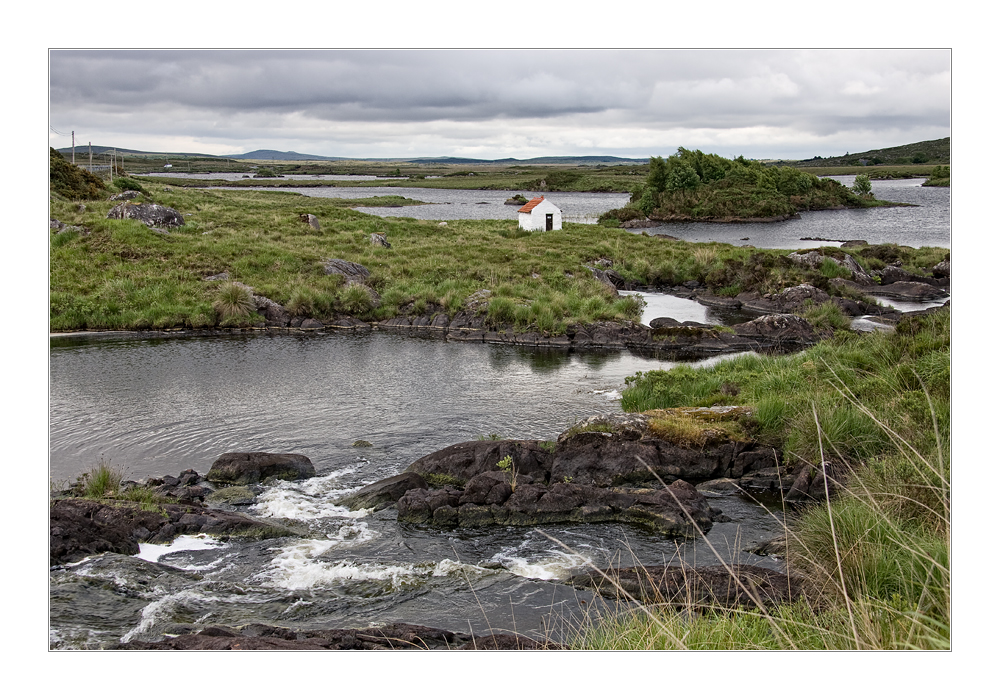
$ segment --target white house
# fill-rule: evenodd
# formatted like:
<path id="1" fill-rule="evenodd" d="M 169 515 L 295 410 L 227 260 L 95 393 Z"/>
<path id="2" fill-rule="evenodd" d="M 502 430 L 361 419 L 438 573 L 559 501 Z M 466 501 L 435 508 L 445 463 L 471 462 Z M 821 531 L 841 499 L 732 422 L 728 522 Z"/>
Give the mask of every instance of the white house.
<path id="1" fill-rule="evenodd" d="M 562 230 L 562 214 L 560 209 L 550 201 L 546 200 L 543 195 L 532 199 L 518 210 L 519 218 L 519 228 L 528 231 L 541 231 Z"/>

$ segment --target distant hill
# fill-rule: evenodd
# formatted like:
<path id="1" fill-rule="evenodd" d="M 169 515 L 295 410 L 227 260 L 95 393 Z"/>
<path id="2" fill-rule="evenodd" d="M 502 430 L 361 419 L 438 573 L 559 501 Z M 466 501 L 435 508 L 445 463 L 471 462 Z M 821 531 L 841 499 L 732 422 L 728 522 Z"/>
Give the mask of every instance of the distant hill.
<path id="1" fill-rule="evenodd" d="M 112 151 L 127 155 L 158 157 L 185 157 L 230 160 L 318 161 L 342 161 L 346 160 L 370 162 L 394 162 L 419 164 L 468 165 L 565 165 L 616 164 L 643 164 L 649 162 L 646 158 L 634 159 L 611 156 L 553 156 L 524 159 L 507 158 L 501 159 L 478 159 L 442 156 L 438 157 L 386 158 L 353 158 L 304 154 L 291 151 L 282 151 L 262 149 L 240 154 L 233 154 L 218 156 L 196 153 L 170 152 L 152 152 L 104 146 L 91 146 L 91 153 L 96 156 Z M 76 145 L 76 155 L 87 154 L 87 146 Z M 69 158 L 72 148 L 55 149 Z"/>
<path id="2" fill-rule="evenodd" d="M 846 154 L 842 156 L 826 157 L 817 156 L 811 159 L 798 161 L 782 161 L 782 164 L 795 165 L 800 167 L 878 165 L 900 165 L 918 163 L 933 163 L 950 164 L 950 136 L 942 139 L 914 143 L 900 146 L 871 150 L 861 153 Z"/>
<path id="3" fill-rule="evenodd" d="M 257 150 L 242 154 L 225 155 L 221 157 L 237 160 L 265 160 L 288 161 L 322 161 L 353 160 L 348 158 L 302 154 L 290 151 L 286 152 L 266 150 Z"/>
<path id="4" fill-rule="evenodd" d="M 219 158 L 225 160 L 228 156 L 215 156 L 206 154 L 177 152 L 149 152 L 123 148 L 92 145 L 89 150 L 95 156 L 109 152 L 116 151 L 120 154 L 126 154 L 161 157 L 170 156 L 176 157 Z M 87 155 L 89 146 L 77 144 L 75 148 L 76 156 Z M 54 150 L 65 156 L 70 156 L 73 149 L 72 147 L 67 147 Z"/>
<path id="5" fill-rule="evenodd" d="M 407 159 L 403 162 L 427 164 L 446 164 L 517 165 L 594 164 L 598 163 L 617 164 L 643 164 L 648 163 L 648 158 L 633 159 L 611 156 L 554 156 L 525 159 L 506 158 L 502 159 L 482 159 L 447 157 L 423 157 Z"/>

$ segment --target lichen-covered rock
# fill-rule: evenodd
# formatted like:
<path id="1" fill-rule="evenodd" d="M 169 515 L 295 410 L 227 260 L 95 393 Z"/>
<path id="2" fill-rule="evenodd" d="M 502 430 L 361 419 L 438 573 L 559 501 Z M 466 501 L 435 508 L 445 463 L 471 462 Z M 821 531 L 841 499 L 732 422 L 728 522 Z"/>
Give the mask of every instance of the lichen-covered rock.
<path id="1" fill-rule="evenodd" d="M 814 343 L 818 340 L 818 336 L 807 320 L 792 314 L 773 314 L 754 319 L 745 323 L 733 326 L 734 335 L 743 336 L 751 336 L 764 337 L 784 345 L 809 345 Z"/>
<path id="2" fill-rule="evenodd" d="M 164 205 L 124 202 L 113 207 L 109 212 L 106 218 L 111 219 L 131 219 L 138 220 L 150 227 L 174 227 L 184 225 L 184 217 L 177 211 Z"/>
<path id="3" fill-rule="evenodd" d="M 139 198 L 142 194 L 140 192 L 133 190 L 127 190 L 117 194 L 113 195 L 109 197 L 108 201 L 127 201 Z"/>
<path id="4" fill-rule="evenodd" d="M 302 222 L 306 223 L 315 230 L 320 231 L 321 229 L 318 219 L 315 215 L 308 213 L 303 213 L 298 216 Z"/>
<path id="5" fill-rule="evenodd" d="M 324 262 L 324 272 L 328 275 L 338 274 L 343 276 L 347 282 L 353 282 L 362 283 L 370 277 L 371 273 L 366 267 L 360 264 L 340 259 L 329 259 Z"/>
<path id="6" fill-rule="evenodd" d="M 209 482 L 233 485 L 245 485 L 260 482 L 270 478 L 286 480 L 299 480 L 316 476 L 315 469 L 308 457 L 295 453 L 278 454 L 262 452 L 235 452 L 222 454 L 213 464 L 206 477 Z"/>

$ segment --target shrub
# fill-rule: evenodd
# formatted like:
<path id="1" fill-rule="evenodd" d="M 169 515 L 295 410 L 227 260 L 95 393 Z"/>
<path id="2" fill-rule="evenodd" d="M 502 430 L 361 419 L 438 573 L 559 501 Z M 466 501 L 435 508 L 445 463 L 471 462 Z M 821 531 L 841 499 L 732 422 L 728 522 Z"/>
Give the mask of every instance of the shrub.
<path id="1" fill-rule="evenodd" d="M 107 196 L 107 189 L 103 181 L 93 174 L 70 163 L 57 151 L 50 147 L 50 189 L 61 196 L 74 200 L 85 200 L 102 199 Z"/>
<path id="2" fill-rule="evenodd" d="M 123 177 L 115 177 L 112 182 L 112 183 L 118 190 L 123 192 L 127 190 L 139 191 L 145 194 L 148 194 L 139 181 L 129 177 L 121 176 Z"/>
<path id="3" fill-rule="evenodd" d="M 866 198 L 870 198 L 873 196 L 872 191 L 871 181 L 868 175 L 862 173 L 857 175 L 851 190 L 859 196 Z"/>

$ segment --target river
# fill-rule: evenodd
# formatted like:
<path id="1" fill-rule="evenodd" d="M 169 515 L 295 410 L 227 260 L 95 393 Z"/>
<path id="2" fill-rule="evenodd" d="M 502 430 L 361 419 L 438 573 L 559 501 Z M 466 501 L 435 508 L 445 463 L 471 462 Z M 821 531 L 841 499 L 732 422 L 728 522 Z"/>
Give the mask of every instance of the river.
<path id="1" fill-rule="evenodd" d="M 305 528 L 306 536 L 245 544 L 181 537 L 172 549 L 145 547 L 139 557 L 105 554 L 51 572 L 50 643 L 57 648 L 94 648 L 121 640 L 152 639 L 208 623 L 236 625 L 258 622 L 295 627 L 358 627 L 400 621 L 479 633 L 502 629 L 534 635 L 568 633 L 590 596 L 557 581 L 594 565 L 660 564 L 680 557 L 690 562 L 715 563 L 705 544 L 669 540 L 621 524 L 546 527 L 546 534 L 527 528 L 441 531 L 396 523 L 395 510 L 351 512 L 332 504 L 335 499 L 366 484 L 400 472 L 415 459 L 450 444 L 492 434 L 508 437 L 553 439 L 578 417 L 616 410 L 625 376 L 676 364 L 622 352 L 587 353 L 543 352 L 510 346 L 433 341 L 375 333 L 145 340 L 81 336 L 51 340 L 50 468 L 53 481 L 66 481 L 103 458 L 125 468 L 131 478 L 178 473 L 188 467 L 204 474 L 218 455 L 228 451 L 298 452 L 311 457 L 318 477 L 268 488 L 248 512 Z M 708 540 L 728 557 L 776 568 L 778 562 L 740 551 L 744 546 L 776 535 L 778 524 L 765 508 L 735 496 L 712 502 L 734 521 L 714 525 Z M 351 447 L 358 438 L 373 443 L 371 448 Z M 562 541 L 570 550 L 555 545 L 545 534 Z"/>
<path id="2" fill-rule="evenodd" d="M 454 443 L 490 435 L 551 440 L 584 415 L 617 410 L 625 378 L 639 371 L 669 368 L 677 363 L 620 352 L 575 353 L 411 338 L 383 332 L 153 340 L 106 334 L 53 337 L 49 353 L 50 479 L 61 485 L 103 459 L 123 467 L 132 479 L 171 474 L 190 468 L 204 474 L 217 456 L 228 451 L 296 452 L 307 455 L 318 469 L 316 478 L 269 487 L 248 512 L 299 527 L 305 535 L 247 544 L 181 537 L 170 547 L 144 546 L 139 556 L 105 554 L 50 571 L 50 645 L 54 648 L 93 648 L 133 639 L 153 640 L 212 624 L 239 625 L 255 622 L 301 628 L 362 627 L 391 622 L 409 622 L 480 634 L 502 630 L 567 639 L 594 598 L 559 581 L 592 565 L 657 565 L 680 559 L 699 564 L 717 563 L 709 545 L 729 559 L 780 569 L 780 561 L 744 552 L 747 546 L 779 533 L 781 509 L 738 497 L 715 497 L 712 504 L 733 520 L 714 524 L 706 541 L 673 541 L 624 525 L 444 530 L 396 523 L 395 510 L 350 512 L 333 504 L 338 497 L 400 471 L 417 458 Z M 916 208 L 804 213 L 801 219 L 766 225 L 675 225 L 661 228 L 681 238 L 794 248 L 819 245 L 798 240 L 805 235 L 950 246 L 950 192 L 917 186 L 911 181 L 873 182 L 877 196 L 920 204 Z M 510 218 L 516 208 L 501 204 L 512 193 L 386 188 L 386 193 L 436 201 L 442 210 L 420 209 L 419 218 L 463 218 L 459 212 L 489 213 L 485 218 Z M 649 293 L 643 322 L 657 316 L 728 325 L 743 319 L 686 300 Z M 581 220 L 607 209 L 607 195 L 550 194 Z M 308 196 L 358 196 L 356 188 L 302 189 Z M 397 216 L 412 210 L 389 209 L 379 214 Z M 352 447 L 356 439 L 369 441 L 373 447 Z"/>

